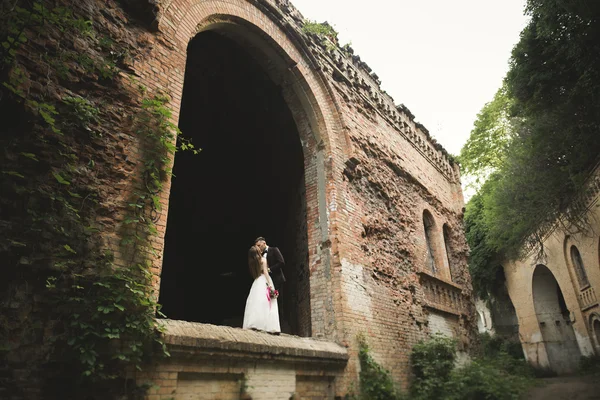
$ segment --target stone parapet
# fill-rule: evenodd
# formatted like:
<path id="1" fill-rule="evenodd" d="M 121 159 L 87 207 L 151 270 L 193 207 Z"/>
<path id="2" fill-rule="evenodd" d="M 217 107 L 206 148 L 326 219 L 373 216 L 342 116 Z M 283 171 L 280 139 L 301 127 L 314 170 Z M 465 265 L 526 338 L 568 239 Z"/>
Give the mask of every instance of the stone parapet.
<path id="1" fill-rule="evenodd" d="M 137 384 L 144 384 L 150 387 L 145 400 L 182 400 L 195 399 L 218 400 L 257 399 L 272 400 L 287 399 L 292 396 L 322 400 L 334 400 L 337 378 L 342 375 L 348 359 L 347 349 L 337 344 L 317 339 L 298 337 L 284 334 L 275 336 L 267 333 L 228 327 L 174 320 L 163 320 L 166 331 L 162 335 L 172 356 L 144 367 L 143 371 L 134 373 Z"/>
<path id="2" fill-rule="evenodd" d="M 394 99 L 380 87 L 381 81 L 377 75 L 359 56 L 354 54 L 350 46 L 342 48 L 331 40 L 302 32 L 302 27 L 305 22 L 304 18 L 296 8 L 288 1 L 279 0 L 275 1 L 281 13 L 278 17 L 286 20 L 289 30 L 293 30 L 299 40 L 304 41 L 311 52 L 312 59 L 325 74 L 333 76 L 333 80 L 350 88 L 353 95 L 351 100 L 362 108 L 374 110 L 391 126 L 402 136 L 428 161 L 451 182 L 458 182 L 459 174 L 454 162 L 448 152 L 432 137 L 427 129 L 420 123 L 415 121 L 415 117 L 404 104 L 395 104 Z"/>
<path id="3" fill-rule="evenodd" d="M 164 339 L 171 352 L 184 352 L 190 355 L 212 355 L 220 357 L 237 357 L 293 361 L 304 362 L 321 362 L 345 365 L 348 359 L 347 349 L 335 343 L 317 339 L 300 337 L 284 334 L 276 335 L 230 327 L 173 320 L 164 320 L 165 330 Z"/>

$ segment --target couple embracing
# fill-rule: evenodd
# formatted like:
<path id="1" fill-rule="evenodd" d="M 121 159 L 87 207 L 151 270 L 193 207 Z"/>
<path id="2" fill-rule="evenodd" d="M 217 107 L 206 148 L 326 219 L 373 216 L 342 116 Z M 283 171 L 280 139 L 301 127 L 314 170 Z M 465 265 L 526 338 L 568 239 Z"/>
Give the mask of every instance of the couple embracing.
<path id="1" fill-rule="evenodd" d="M 247 299 L 243 323 L 243 328 L 264 331 L 274 334 L 281 333 L 277 299 L 279 295 L 277 288 L 281 290 L 283 285 L 286 280 L 283 271 L 285 262 L 281 253 L 277 247 L 269 247 L 263 237 L 260 237 L 255 240 L 255 244 L 249 249 L 248 258 L 250 272 L 254 280 Z"/>

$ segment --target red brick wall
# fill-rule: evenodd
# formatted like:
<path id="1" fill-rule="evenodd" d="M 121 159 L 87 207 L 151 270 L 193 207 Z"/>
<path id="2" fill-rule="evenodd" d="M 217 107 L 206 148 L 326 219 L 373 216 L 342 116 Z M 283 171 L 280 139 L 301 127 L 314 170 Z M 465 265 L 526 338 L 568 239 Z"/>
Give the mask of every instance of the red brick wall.
<path id="1" fill-rule="evenodd" d="M 425 266 L 426 253 L 422 216 L 426 208 L 436 221 L 434 235 L 443 265 L 441 278 L 461 285 L 465 303 L 470 304 L 470 282 L 466 267 L 467 246 L 461 229 L 463 204 L 458 169 L 404 106 L 394 106 L 393 99 L 381 91 L 377 80 L 360 60 L 338 50 L 331 51 L 318 38 L 306 36 L 300 28 L 301 15 L 285 0 L 175 0 L 158 4 L 155 22 L 144 27 L 133 17 L 126 26 L 127 14 L 114 3 L 106 12 L 114 17 L 99 20 L 106 30 L 129 40 L 140 49 L 128 66 L 150 93 L 165 91 L 170 94 L 174 122 L 178 121 L 184 81 L 187 43 L 200 31 L 214 28 L 245 44 L 258 60 L 269 60 L 269 72 L 280 85 L 297 125 L 305 156 L 306 236 L 306 278 L 299 293 L 310 294 L 310 301 L 304 296 L 298 300 L 310 305 L 310 314 L 298 316 L 301 323 L 309 317 L 312 336 L 326 338 L 348 346 L 351 359 L 344 378 L 334 386 L 343 392 L 358 377 L 356 334 L 366 333 L 376 359 L 391 370 L 395 379 L 405 385 L 409 375 L 408 357 L 411 345 L 428 334 L 428 320 L 418 272 Z M 134 163 L 140 163 L 139 145 L 135 140 L 119 138 L 110 149 L 121 160 L 98 167 L 110 170 L 122 167 L 121 173 L 106 184 L 107 205 L 112 211 L 103 218 L 103 237 L 109 247 L 118 250 L 120 221 L 127 197 L 134 187 Z M 170 183 L 166 182 L 161 196 L 162 208 L 157 224 L 159 235 L 152 241 L 155 253 L 153 269 L 155 290 L 159 288 L 167 217 Z M 472 306 L 458 320 L 465 338 L 475 329 Z M 452 254 L 446 256 L 441 227 L 446 223 L 451 227 Z M 128 132 L 126 117 L 115 118 L 113 127 Z M 124 255 L 115 250 L 116 265 L 127 265 Z"/>
<path id="2" fill-rule="evenodd" d="M 408 109 L 394 107 L 393 100 L 379 90 L 378 83 L 360 63 L 339 52 L 330 52 L 316 40 L 301 33 L 294 18 L 299 16 L 293 8 L 279 7 L 268 1 L 254 3 L 241 0 L 225 2 L 213 1 L 191 2 L 175 0 L 159 11 L 158 24 L 161 41 L 157 41 L 153 53 L 134 67 L 145 83 L 152 88 L 165 88 L 173 94 L 173 108 L 178 116 L 182 86 L 187 42 L 199 31 L 207 29 L 223 29 L 215 23 L 226 23 L 230 36 L 243 38 L 250 43 L 257 58 L 274 57 L 273 76 L 283 82 L 285 97 L 297 122 L 304 149 L 305 164 L 311 323 L 312 335 L 338 341 L 349 346 L 352 354 L 356 354 L 355 334 L 366 331 L 376 358 L 392 371 L 396 380 L 405 384 L 409 375 L 408 355 L 410 346 L 427 334 L 427 311 L 423 307 L 423 296 L 417 274 L 426 264 L 426 248 L 422 215 L 428 209 L 435 221 L 433 237 L 441 278 L 463 285 L 468 304 L 471 289 L 466 268 L 467 246 L 461 231 L 463 202 L 457 167 L 449 161 L 444 151 L 430 139 L 427 131 L 413 120 Z M 444 223 L 452 229 L 452 254 L 447 255 L 442 232 Z M 347 379 L 356 379 L 356 359 L 352 359 L 348 369 Z M 464 335 L 468 336 L 473 308 L 463 318 L 467 321 Z M 166 214 L 159 224 L 164 234 Z M 278 63 L 292 68 L 287 73 Z M 160 274 L 159 261 L 155 273 Z"/>

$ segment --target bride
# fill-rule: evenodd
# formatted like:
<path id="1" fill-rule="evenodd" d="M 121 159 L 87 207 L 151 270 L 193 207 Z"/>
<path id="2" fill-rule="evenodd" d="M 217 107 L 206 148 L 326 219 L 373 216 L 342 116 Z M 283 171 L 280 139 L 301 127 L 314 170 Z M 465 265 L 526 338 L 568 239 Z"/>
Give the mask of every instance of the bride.
<path id="1" fill-rule="evenodd" d="M 267 260 L 262 257 L 260 249 L 256 246 L 252 246 L 249 250 L 248 255 L 249 268 L 254 281 L 251 287 L 247 300 L 244 314 L 243 329 L 254 329 L 276 334 L 280 333 L 280 327 L 277 300 L 277 293 L 268 272 Z"/>

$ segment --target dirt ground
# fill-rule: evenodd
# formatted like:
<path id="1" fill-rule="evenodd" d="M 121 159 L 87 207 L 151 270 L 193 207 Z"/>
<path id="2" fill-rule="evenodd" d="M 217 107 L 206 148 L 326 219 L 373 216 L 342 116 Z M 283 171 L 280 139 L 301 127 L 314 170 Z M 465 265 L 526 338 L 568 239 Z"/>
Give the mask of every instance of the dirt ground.
<path id="1" fill-rule="evenodd" d="M 600 400 L 600 376 L 595 376 L 583 376 L 563 377 L 545 378 L 539 380 L 539 385 L 530 390 L 523 400 Z"/>

